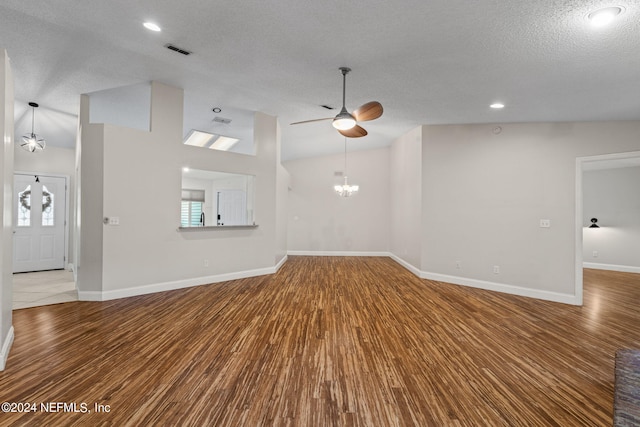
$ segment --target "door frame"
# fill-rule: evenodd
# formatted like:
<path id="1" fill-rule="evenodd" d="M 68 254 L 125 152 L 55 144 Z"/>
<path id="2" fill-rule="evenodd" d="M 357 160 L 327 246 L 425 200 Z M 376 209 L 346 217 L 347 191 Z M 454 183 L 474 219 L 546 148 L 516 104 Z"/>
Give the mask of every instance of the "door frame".
<path id="1" fill-rule="evenodd" d="M 64 269 L 69 270 L 71 265 L 72 265 L 69 254 L 69 243 L 70 239 L 69 230 L 70 225 L 69 220 L 70 216 L 70 202 L 69 198 L 70 194 L 70 176 L 65 174 L 42 172 L 20 171 L 16 170 L 12 173 L 15 179 L 15 175 L 40 176 L 44 176 L 58 178 L 64 178 L 65 182 L 65 193 L 64 238 Z M 15 219 L 12 214 L 12 228 L 15 227 Z M 15 196 L 15 193 L 12 198 Z"/>
<path id="2" fill-rule="evenodd" d="M 627 159 L 631 159 L 640 158 L 640 151 L 627 152 L 590 156 L 580 157 L 576 157 L 575 198 L 575 246 L 574 250 L 575 254 L 575 297 L 577 305 L 583 305 L 583 208 L 583 188 L 582 179 L 585 164 L 605 161 L 609 162 L 614 161 L 623 161 Z"/>

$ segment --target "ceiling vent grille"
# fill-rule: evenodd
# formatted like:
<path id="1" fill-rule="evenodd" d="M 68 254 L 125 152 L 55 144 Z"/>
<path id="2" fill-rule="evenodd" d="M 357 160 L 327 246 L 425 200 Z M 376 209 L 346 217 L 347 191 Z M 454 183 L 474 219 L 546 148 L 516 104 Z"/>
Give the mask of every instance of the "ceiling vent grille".
<path id="1" fill-rule="evenodd" d="M 218 123 L 227 124 L 231 123 L 232 120 L 230 119 L 224 118 L 217 116 L 211 121 Z"/>
<path id="2" fill-rule="evenodd" d="M 190 55 L 191 53 L 191 52 L 180 48 L 175 46 L 176 45 L 168 44 L 164 46 L 171 50 L 182 54 L 186 56 Z"/>

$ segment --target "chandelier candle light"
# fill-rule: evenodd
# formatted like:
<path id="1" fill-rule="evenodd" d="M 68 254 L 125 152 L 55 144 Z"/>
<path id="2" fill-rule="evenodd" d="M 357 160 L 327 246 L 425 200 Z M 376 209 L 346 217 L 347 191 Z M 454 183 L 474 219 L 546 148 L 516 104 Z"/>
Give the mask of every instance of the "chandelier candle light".
<path id="1" fill-rule="evenodd" d="M 345 136 L 345 156 L 344 179 L 344 183 L 341 185 L 335 185 L 334 188 L 335 191 L 338 196 L 346 198 L 351 196 L 357 194 L 359 187 L 358 185 L 348 185 L 347 168 L 347 139 Z"/>
<path id="2" fill-rule="evenodd" d="M 44 138 L 34 133 L 34 120 L 35 110 L 39 105 L 34 102 L 29 102 L 29 106 L 33 107 L 32 108 L 32 126 L 31 133 L 28 133 L 22 136 L 22 142 L 20 146 L 27 151 L 31 152 L 40 151 L 44 150 L 46 144 Z"/>

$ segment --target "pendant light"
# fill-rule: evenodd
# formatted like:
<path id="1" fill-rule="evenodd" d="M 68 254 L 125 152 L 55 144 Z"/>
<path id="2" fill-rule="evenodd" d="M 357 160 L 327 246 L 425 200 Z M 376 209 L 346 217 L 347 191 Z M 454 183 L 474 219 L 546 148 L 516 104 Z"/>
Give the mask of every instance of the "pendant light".
<path id="1" fill-rule="evenodd" d="M 32 126 L 31 133 L 28 133 L 22 136 L 22 142 L 20 146 L 27 151 L 31 152 L 40 151 L 44 150 L 46 144 L 44 138 L 36 134 L 34 130 L 34 124 L 35 108 L 39 107 L 38 103 L 33 102 L 29 102 L 29 104 L 32 108 Z"/>
<path id="2" fill-rule="evenodd" d="M 357 194 L 359 187 L 358 185 L 348 185 L 347 168 L 347 139 L 345 136 L 345 156 L 344 179 L 344 183 L 341 185 L 335 185 L 334 188 L 335 191 L 338 196 L 346 198 Z"/>

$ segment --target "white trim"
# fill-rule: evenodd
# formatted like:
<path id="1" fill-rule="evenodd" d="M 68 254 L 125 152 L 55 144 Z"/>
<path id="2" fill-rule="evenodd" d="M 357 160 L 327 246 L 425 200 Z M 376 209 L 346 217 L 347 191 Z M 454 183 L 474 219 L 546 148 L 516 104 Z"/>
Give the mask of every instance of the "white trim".
<path id="1" fill-rule="evenodd" d="M 294 256 L 356 256 L 389 257 L 419 278 L 465 286 L 550 301 L 581 306 L 582 302 L 577 296 L 516 286 L 512 285 L 422 271 L 399 257 L 389 252 L 314 251 L 289 251 L 286 255 L 273 267 L 180 280 L 101 292 L 97 291 L 78 291 L 79 301 L 104 301 L 135 296 L 180 289 L 196 286 L 276 273 L 287 260 L 289 255 Z"/>
<path id="2" fill-rule="evenodd" d="M 366 257 L 389 257 L 392 255 L 388 252 L 364 251 L 288 251 L 287 254 L 293 256 L 343 256 Z"/>
<path id="3" fill-rule="evenodd" d="M 581 305 L 582 303 L 577 297 L 573 295 L 522 287 L 518 286 L 468 278 L 427 272 L 422 271 L 421 278 L 436 281 L 454 284 L 515 295 L 574 305 Z"/>
<path id="4" fill-rule="evenodd" d="M 575 279 L 574 289 L 574 293 L 579 302 L 579 305 L 582 305 L 583 299 L 583 273 L 582 269 L 583 259 L 583 218 L 583 195 L 582 182 L 584 158 L 576 158 L 575 181 L 575 201 L 574 246 L 574 275 Z"/>
<path id="5" fill-rule="evenodd" d="M 11 326 L 0 350 L 0 371 L 4 370 L 6 366 L 6 362 L 8 358 L 9 352 L 12 346 L 14 339 L 14 330 L 13 326 Z"/>
<path id="6" fill-rule="evenodd" d="M 394 254 L 390 254 L 390 258 L 418 277 L 422 277 L 422 272 L 416 267 L 399 257 Z"/>
<path id="7" fill-rule="evenodd" d="M 323 251 L 319 252 L 313 251 L 288 251 L 288 255 L 317 256 L 385 256 L 390 258 L 408 270 L 419 278 L 482 289 L 543 300 L 574 305 L 582 305 L 581 299 L 573 295 L 521 287 L 512 285 L 492 282 L 455 276 L 446 275 L 422 271 L 394 254 L 387 252 L 331 252 Z"/>
<path id="8" fill-rule="evenodd" d="M 287 261 L 288 257 L 288 255 L 284 255 L 280 261 L 276 264 L 275 268 L 275 272 L 279 271 L 279 270 L 282 266 Z"/>
<path id="9" fill-rule="evenodd" d="M 391 258 L 418 277 L 424 279 L 441 282 L 477 288 L 485 290 L 498 292 L 544 300 L 574 305 L 581 305 L 582 302 L 576 296 L 572 295 L 540 290 L 505 284 L 442 274 L 422 271 L 410 264 L 395 255 L 391 254 Z"/>
<path id="10" fill-rule="evenodd" d="M 594 269 L 623 272 L 634 273 L 640 273 L 640 267 L 635 266 L 631 266 L 608 264 L 595 263 L 583 262 L 583 268 Z"/>
<path id="11" fill-rule="evenodd" d="M 168 291 L 192 287 L 227 281 L 272 274 L 276 273 L 286 260 L 286 256 L 279 264 L 273 267 L 269 267 L 251 270 L 214 275 L 146 285 L 120 289 L 103 291 L 86 291 L 78 290 L 78 299 L 81 301 L 105 301 L 136 296 Z"/>

